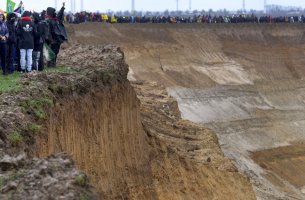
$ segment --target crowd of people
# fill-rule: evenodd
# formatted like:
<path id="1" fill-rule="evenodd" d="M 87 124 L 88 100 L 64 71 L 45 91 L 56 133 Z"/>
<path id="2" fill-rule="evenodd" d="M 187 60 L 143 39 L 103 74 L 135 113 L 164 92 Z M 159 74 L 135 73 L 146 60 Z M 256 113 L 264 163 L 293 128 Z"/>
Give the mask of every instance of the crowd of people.
<path id="1" fill-rule="evenodd" d="M 257 16 L 253 14 L 243 14 L 228 16 L 195 15 L 191 16 L 120 16 L 88 12 L 68 13 L 64 13 L 65 7 L 64 3 L 62 7 L 57 14 L 55 8 L 49 7 L 40 13 L 26 11 L 22 11 L 21 17 L 15 12 L 3 14 L 0 10 L 0 57 L 3 76 L 18 70 L 24 73 L 34 70 L 43 70 L 46 61 L 48 67 L 52 67 L 56 66 L 56 59 L 62 43 L 67 40 L 67 34 L 63 23 L 75 23 L 75 24 L 87 22 L 122 23 L 305 23 L 305 18 L 303 15 L 297 16 L 281 16 L 277 17 L 267 16 Z M 22 1 L 16 10 L 21 10 Z M 50 52 L 53 56 L 47 56 Z"/>
<path id="2" fill-rule="evenodd" d="M 205 15 L 183 16 L 123 16 L 117 16 L 113 14 L 112 15 L 104 14 L 89 12 L 79 12 L 74 14 L 70 13 L 66 14 L 65 18 L 65 22 L 70 23 L 96 22 L 113 23 L 305 23 L 305 19 L 304 15 L 296 16 L 280 16 L 274 17 L 269 15 L 261 16 L 257 16 L 253 14 L 243 14 L 228 16 L 219 16 Z"/>
<path id="3" fill-rule="evenodd" d="M 18 17 L 18 13 L 15 12 L 7 13 L 5 18 L 4 13 L 0 12 L 0 54 L 2 73 L 5 75 L 12 73 L 17 70 L 27 74 L 33 70 L 44 70 L 45 56 L 47 59 L 47 67 L 56 67 L 56 61 L 59 50 L 62 43 L 67 40 L 67 34 L 63 23 L 64 19 L 64 15 L 65 5 L 63 5 L 58 14 L 54 8 L 50 7 L 40 13 L 25 11 L 22 12 L 21 17 Z M 44 55 L 44 51 L 46 55 L 52 53 L 52 57 Z M 18 6 L 22 7 L 22 3 Z"/>

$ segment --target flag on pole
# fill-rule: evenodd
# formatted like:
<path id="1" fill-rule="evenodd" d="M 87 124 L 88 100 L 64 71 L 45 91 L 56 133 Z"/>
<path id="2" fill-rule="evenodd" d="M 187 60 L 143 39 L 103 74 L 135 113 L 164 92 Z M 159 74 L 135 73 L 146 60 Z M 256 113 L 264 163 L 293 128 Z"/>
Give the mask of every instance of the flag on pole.
<path id="1" fill-rule="evenodd" d="M 14 8 L 16 4 L 16 3 L 11 0 L 7 0 L 7 4 L 6 11 L 7 13 L 12 12 L 14 12 Z"/>
<path id="2" fill-rule="evenodd" d="M 53 60 L 56 56 L 53 50 L 45 43 L 44 42 L 43 50 L 43 54 L 46 61 L 50 61 Z"/>
<path id="3" fill-rule="evenodd" d="M 22 1 L 21 1 L 18 6 L 14 11 L 16 13 L 22 14 L 24 10 L 24 6 Z M 8 1 L 9 1 L 10 0 L 8 0 Z"/>

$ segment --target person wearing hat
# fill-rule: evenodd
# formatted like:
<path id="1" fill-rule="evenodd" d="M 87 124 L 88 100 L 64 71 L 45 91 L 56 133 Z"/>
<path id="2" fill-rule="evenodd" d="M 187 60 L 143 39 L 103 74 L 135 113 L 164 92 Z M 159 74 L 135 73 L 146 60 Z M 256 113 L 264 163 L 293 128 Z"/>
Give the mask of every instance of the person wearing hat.
<path id="1" fill-rule="evenodd" d="M 3 75 L 6 75 L 6 43 L 9 36 L 9 34 L 7 26 L 5 22 L 5 18 L 4 13 L 0 12 L 0 54 L 1 64 Z"/>

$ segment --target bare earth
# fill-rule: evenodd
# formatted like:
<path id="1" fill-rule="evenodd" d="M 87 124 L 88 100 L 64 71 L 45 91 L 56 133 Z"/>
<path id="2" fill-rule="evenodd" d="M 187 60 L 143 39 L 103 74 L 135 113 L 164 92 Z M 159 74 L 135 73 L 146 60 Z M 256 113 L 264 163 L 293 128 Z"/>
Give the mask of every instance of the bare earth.
<path id="1" fill-rule="evenodd" d="M 106 87 L 96 88 L 85 95 L 74 95 L 60 101 L 50 112 L 47 125 L 48 137 L 43 137 L 38 143 L 38 155 L 43 157 L 47 155 L 63 151 L 71 155 L 77 166 L 86 172 L 92 180 L 92 184 L 100 195 L 101 199 L 179 199 L 256 199 L 253 190 L 248 178 L 240 173 L 229 159 L 224 156 L 221 150 L 215 133 L 199 124 L 195 124 L 189 121 L 181 119 L 180 113 L 177 102 L 167 94 L 166 90 L 158 84 L 152 82 L 138 81 L 132 81 L 132 85 L 127 81 L 127 72 L 119 82 L 113 81 Z M 96 46 L 71 45 L 66 47 L 62 52 L 60 62 L 66 66 L 71 65 L 84 66 L 95 66 L 102 61 L 103 49 Z M 113 59 L 118 63 L 122 60 L 122 52 L 114 53 L 115 57 L 107 57 L 106 61 Z M 117 66 L 117 70 L 125 71 L 126 65 L 122 63 Z"/>
<path id="2" fill-rule="evenodd" d="M 152 83 L 156 83 L 165 87 L 167 92 L 177 100 L 182 118 L 207 126 L 216 133 L 222 150 L 226 156 L 234 160 L 235 166 L 249 177 L 256 194 L 257 199 L 305 199 L 304 151 L 305 129 L 305 62 L 304 47 L 305 37 L 303 24 L 240 24 L 236 25 L 222 24 L 209 25 L 195 24 L 190 25 L 158 24 L 83 24 L 69 27 L 69 32 L 72 36 L 70 43 L 92 44 L 92 45 L 113 43 L 123 48 L 125 58 L 130 67 L 129 80 Z"/>

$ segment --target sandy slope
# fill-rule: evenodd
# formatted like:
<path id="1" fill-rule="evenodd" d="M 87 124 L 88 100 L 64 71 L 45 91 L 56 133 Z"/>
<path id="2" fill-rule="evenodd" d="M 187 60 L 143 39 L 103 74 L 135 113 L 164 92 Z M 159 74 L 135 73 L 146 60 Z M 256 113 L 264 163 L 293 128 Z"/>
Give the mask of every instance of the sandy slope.
<path id="1" fill-rule="evenodd" d="M 77 166 L 88 174 L 94 187 L 100 194 L 101 199 L 238 199 L 256 199 L 249 180 L 246 176 L 238 172 L 236 168 L 230 160 L 224 156 L 221 150 L 215 133 L 203 126 L 181 119 L 177 103 L 173 98 L 169 97 L 165 89 L 154 83 L 142 81 L 134 81 L 132 87 L 127 79 L 127 69 L 122 52 L 113 50 L 109 56 L 103 48 L 92 46 L 72 45 L 63 50 L 59 60 L 66 66 L 74 65 L 86 69 L 94 68 L 100 65 L 110 67 L 109 72 L 102 74 L 102 79 L 110 77 L 108 85 L 103 85 L 93 88 L 85 93 L 75 94 L 58 101 L 57 105 L 51 110 L 47 122 L 47 137 L 42 137 L 37 147 L 39 156 L 43 156 L 62 151 L 69 153 L 75 161 Z"/>
<path id="2" fill-rule="evenodd" d="M 122 47 L 125 53 L 126 60 L 130 67 L 129 80 L 143 80 L 164 85 L 170 94 L 177 99 L 182 118 L 201 123 L 214 130 L 218 137 L 222 149 L 226 156 L 234 159 L 236 166 L 250 176 L 258 199 L 305 199 L 303 192 L 305 183 L 298 180 L 305 180 L 303 173 L 305 167 L 304 163 L 304 154 L 298 145 L 305 140 L 305 61 L 304 48 L 305 37 L 303 24 L 279 24 L 275 25 L 265 24 L 240 24 L 236 25 L 224 24 L 207 25 L 139 24 L 112 25 L 108 24 L 85 24 L 70 27 L 69 31 L 72 36 L 71 43 L 80 43 L 99 44 L 114 43 Z M 297 156 L 283 156 L 277 153 L 278 147 L 286 147 L 296 151 L 288 154 Z M 276 161 L 267 160 L 271 157 L 277 157 Z M 280 165 L 273 169 L 274 162 Z M 256 152 L 253 156 L 258 159 L 252 159 L 252 152 Z"/>

